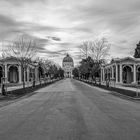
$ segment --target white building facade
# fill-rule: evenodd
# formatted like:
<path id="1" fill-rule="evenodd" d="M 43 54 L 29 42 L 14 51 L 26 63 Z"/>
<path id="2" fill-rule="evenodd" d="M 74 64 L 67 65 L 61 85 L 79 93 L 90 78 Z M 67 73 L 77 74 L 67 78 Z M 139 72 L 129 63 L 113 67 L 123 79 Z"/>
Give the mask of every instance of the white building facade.
<path id="1" fill-rule="evenodd" d="M 39 71 L 38 66 L 32 63 L 28 65 L 26 70 L 24 72 L 24 77 L 23 76 L 21 66 L 19 62 L 14 58 L 4 58 L 6 59 L 1 59 L 0 62 L 0 83 L 2 82 L 2 78 L 4 78 L 6 81 L 6 83 L 15 84 L 21 84 L 23 80 L 23 77 L 25 82 L 26 83 L 34 81 L 32 80 L 38 81 L 39 79 Z"/>
<path id="2" fill-rule="evenodd" d="M 124 84 L 138 84 L 136 83 L 140 82 L 140 58 L 139 58 L 125 57 L 127 58 L 118 59 L 120 58 L 114 59 L 110 62 L 110 64 L 105 65 L 101 67 L 101 82 L 104 82 L 108 80 L 112 81 L 110 80 L 117 82 L 115 83 Z"/>
<path id="3" fill-rule="evenodd" d="M 72 73 L 74 67 L 74 63 L 73 60 L 69 55 L 68 53 L 65 58 L 64 56 L 64 58 L 62 63 L 62 67 L 64 71 L 64 77 L 71 78 L 73 76 Z"/>

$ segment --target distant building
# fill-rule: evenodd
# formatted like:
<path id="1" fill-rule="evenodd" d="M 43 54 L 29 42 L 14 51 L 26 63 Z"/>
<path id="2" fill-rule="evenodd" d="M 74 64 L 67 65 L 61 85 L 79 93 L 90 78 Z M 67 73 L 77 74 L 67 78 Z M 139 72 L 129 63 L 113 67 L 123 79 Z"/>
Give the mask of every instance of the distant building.
<path id="1" fill-rule="evenodd" d="M 74 63 L 73 60 L 69 55 L 68 53 L 65 58 L 64 56 L 64 58 L 62 63 L 62 67 L 64 71 L 64 76 L 66 77 L 70 77 L 68 78 L 72 77 L 72 72 L 74 67 Z"/>
<path id="2" fill-rule="evenodd" d="M 113 80 L 117 83 L 122 84 L 134 84 L 138 83 L 138 80 L 140 83 L 140 43 L 138 44 L 137 45 L 137 46 L 135 50 L 134 58 L 130 57 L 126 57 L 121 59 L 117 58 L 118 59 L 112 59 L 112 61 L 108 64 L 102 66 L 101 69 L 101 82 L 105 82 L 107 80 Z"/>

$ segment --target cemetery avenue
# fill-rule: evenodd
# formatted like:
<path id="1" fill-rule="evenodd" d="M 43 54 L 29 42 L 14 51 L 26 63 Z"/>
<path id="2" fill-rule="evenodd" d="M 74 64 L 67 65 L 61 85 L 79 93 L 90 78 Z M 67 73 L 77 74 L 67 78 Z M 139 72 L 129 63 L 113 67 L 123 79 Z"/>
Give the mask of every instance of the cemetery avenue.
<path id="1" fill-rule="evenodd" d="M 73 79 L 64 79 L 53 84 L 49 86 L 35 92 L 37 93 L 27 98 L 22 99 L 9 105 L 0 108 L 0 139 L 3 140 L 53 140 L 112 140 L 110 139 L 117 140 L 133 140 L 139 140 L 140 116 L 140 105 L 139 103 L 128 100 L 112 95 L 107 91 L 96 87 L 92 87 L 88 85 Z"/>

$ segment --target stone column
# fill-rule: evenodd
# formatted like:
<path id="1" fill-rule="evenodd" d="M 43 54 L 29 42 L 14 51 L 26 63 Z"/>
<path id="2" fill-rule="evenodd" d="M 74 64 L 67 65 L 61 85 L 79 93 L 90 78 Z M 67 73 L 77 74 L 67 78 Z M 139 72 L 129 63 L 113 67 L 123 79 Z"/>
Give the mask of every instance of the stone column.
<path id="1" fill-rule="evenodd" d="M 26 71 L 24 69 L 24 81 L 26 84 Z"/>
<path id="2" fill-rule="evenodd" d="M 108 70 L 108 79 L 110 79 L 111 71 L 109 67 Z"/>
<path id="3" fill-rule="evenodd" d="M 35 80 L 38 81 L 38 70 L 36 66 L 35 69 Z"/>
<path id="4" fill-rule="evenodd" d="M 27 67 L 27 82 L 29 82 L 29 67 Z"/>
<path id="5" fill-rule="evenodd" d="M 134 63 L 133 68 L 134 66 L 133 73 L 133 82 L 136 83 L 136 65 Z"/>
<path id="6" fill-rule="evenodd" d="M 101 83 L 103 80 L 103 76 L 102 78 L 103 70 L 101 67 L 101 74 L 100 72 L 101 76 Z"/>
<path id="7" fill-rule="evenodd" d="M 122 64 L 120 64 L 120 83 L 122 83 Z"/>
<path id="8" fill-rule="evenodd" d="M 110 77 L 111 73 L 110 68 L 108 68 L 108 79 L 110 79 Z"/>
<path id="9" fill-rule="evenodd" d="M 108 80 L 108 68 L 106 68 L 106 72 L 107 78 Z"/>
<path id="10" fill-rule="evenodd" d="M 19 83 L 22 83 L 21 76 L 22 78 L 21 71 L 21 66 L 19 66 L 18 69 L 19 79 Z"/>
<path id="11" fill-rule="evenodd" d="M 5 64 L 5 78 L 8 78 L 8 73 L 7 64 Z"/>
<path id="12" fill-rule="evenodd" d="M 116 63 L 116 83 L 118 83 L 118 65 Z"/>
<path id="13" fill-rule="evenodd" d="M 112 80 L 114 77 L 114 67 L 112 65 Z"/>
<path id="14" fill-rule="evenodd" d="M 103 67 L 103 83 L 105 80 L 105 72 Z"/>
<path id="15" fill-rule="evenodd" d="M 104 69 L 104 79 L 106 82 L 106 76 L 107 72 L 105 68 Z"/>
<path id="16" fill-rule="evenodd" d="M 112 77 L 112 67 L 110 67 L 110 80 Z"/>

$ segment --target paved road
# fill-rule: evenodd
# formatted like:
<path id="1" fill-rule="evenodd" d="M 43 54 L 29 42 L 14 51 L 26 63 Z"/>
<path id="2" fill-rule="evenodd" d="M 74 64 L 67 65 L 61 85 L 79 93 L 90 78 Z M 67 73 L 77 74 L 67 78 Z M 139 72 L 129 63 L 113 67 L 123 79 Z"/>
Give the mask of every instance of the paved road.
<path id="1" fill-rule="evenodd" d="M 58 82 L 50 86 L 37 91 L 37 93 L 30 97 L 0 108 L 0 140 L 140 140 L 140 102 L 134 102 L 117 97 L 107 93 L 107 91 L 98 88 L 94 88 L 74 80 L 67 79 Z"/>

